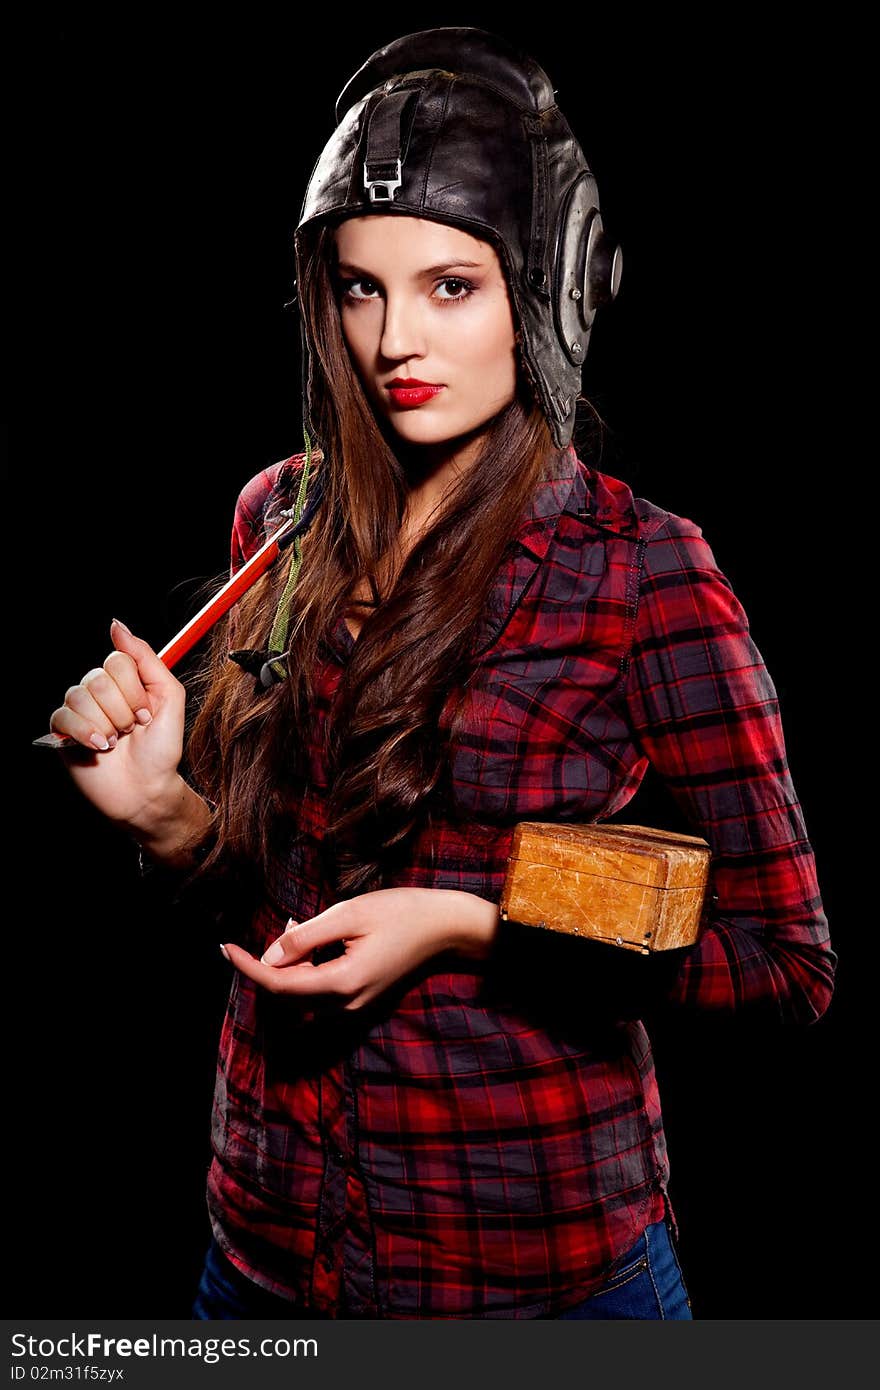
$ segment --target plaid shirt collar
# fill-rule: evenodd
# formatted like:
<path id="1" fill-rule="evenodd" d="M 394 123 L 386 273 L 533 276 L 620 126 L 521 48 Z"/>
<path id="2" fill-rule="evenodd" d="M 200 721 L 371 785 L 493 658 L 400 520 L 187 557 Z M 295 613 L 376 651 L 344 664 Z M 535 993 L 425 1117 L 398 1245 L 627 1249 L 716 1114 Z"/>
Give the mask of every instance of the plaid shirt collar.
<path id="1" fill-rule="evenodd" d="M 599 528 L 621 535 L 636 536 L 641 532 L 631 489 L 620 480 L 600 474 L 589 465 L 579 466 L 578 456 L 573 446 L 569 445 L 547 476 L 540 482 L 524 512 L 514 538 L 536 559 L 543 560 L 551 543 L 560 517 L 564 512 L 591 521 Z"/>

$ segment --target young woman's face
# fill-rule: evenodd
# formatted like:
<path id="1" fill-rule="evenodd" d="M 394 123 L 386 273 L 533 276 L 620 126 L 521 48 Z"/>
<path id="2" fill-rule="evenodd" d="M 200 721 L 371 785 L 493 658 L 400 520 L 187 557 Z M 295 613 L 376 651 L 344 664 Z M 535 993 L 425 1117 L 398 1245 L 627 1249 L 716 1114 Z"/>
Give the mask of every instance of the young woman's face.
<path id="1" fill-rule="evenodd" d="M 501 264 L 493 246 L 460 229 L 416 217 L 386 214 L 346 218 L 334 231 L 338 265 L 335 272 L 344 339 L 365 392 L 379 414 L 387 418 L 398 435 L 411 444 L 442 444 L 481 427 L 514 399 L 517 375 L 514 316 Z M 399 380 L 413 379 L 441 388 L 432 394 L 389 390 Z"/>

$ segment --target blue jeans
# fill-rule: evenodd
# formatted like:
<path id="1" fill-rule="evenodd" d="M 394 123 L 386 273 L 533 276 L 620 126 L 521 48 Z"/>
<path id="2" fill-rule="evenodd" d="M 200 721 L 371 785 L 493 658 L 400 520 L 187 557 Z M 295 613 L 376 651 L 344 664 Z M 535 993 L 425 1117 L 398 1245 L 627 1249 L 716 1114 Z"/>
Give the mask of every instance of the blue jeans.
<path id="1" fill-rule="evenodd" d="M 648 1226 L 633 1246 L 620 1261 L 617 1272 L 589 1298 L 558 1315 L 559 1319 L 663 1319 L 692 1320 L 691 1303 L 684 1281 L 668 1219 L 662 1219 Z"/>
<path id="2" fill-rule="evenodd" d="M 620 1261 L 617 1272 L 595 1293 L 583 1302 L 556 1316 L 560 1319 L 692 1319 L 691 1307 L 668 1222 L 661 1220 L 649 1226 Z M 263 1289 L 238 1271 L 212 1236 L 192 1312 L 192 1320 L 218 1320 L 290 1318 L 327 1318 L 326 1314 L 298 1308 L 291 1302 Z"/>
<path id="3" fill-rule="evenodd" d="M 239 1271 L 212 1236 L 192 1310 L 192 1320 L 232 1320 L 254 1318 L 258 1319 L 323 1318 L 324 1314 L 299 1308 L 292 1302 L 264 1289 Z"/>

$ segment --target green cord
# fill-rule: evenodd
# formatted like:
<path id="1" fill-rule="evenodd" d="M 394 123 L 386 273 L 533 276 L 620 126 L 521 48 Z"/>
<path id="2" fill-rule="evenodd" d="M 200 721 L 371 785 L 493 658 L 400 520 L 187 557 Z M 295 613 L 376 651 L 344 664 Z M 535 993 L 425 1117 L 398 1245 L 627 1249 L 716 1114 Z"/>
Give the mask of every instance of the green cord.
<path id="1" fill-rule="evenodd" d="M 280 680 L 288 674 L 283 660 L 290 620 L 290 601 L 297 582 L 301 565 L 301 537 L 297 536 L 292 543 L 292 556 L 287 581 L 274 620 L 269 641 L 270 667 Z M 312 446 L 308 431 L 304 427 L 305 457 L 298 494 L 293 511 L 294 524 L 298 523 L 303 514 L 311 464 Z"/>

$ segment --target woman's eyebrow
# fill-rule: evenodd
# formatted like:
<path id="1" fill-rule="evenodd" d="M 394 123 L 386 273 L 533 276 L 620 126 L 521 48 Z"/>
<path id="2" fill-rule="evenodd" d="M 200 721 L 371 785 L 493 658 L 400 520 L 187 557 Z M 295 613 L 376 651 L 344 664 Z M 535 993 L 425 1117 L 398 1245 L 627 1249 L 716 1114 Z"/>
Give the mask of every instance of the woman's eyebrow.
<path id="1" fill-rule="evenodd" d="M 467 260 L 457 260 L 452 262 L 434 265 L 417 272 L 416 278 L 426 278 L 455 269 L 464 268 L 471 268 L 484 269 L 484 264 Z M 352 273 L 375 279 L 379 278 L 374 273 L 347 261 L 338 261 L 337 266 L 338 272 Z"/>

